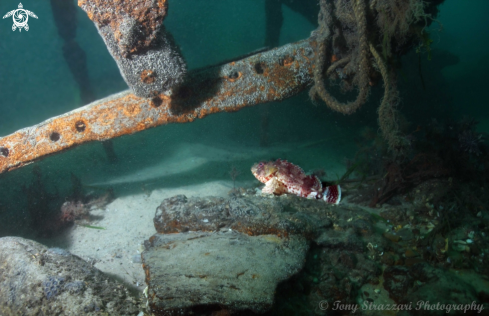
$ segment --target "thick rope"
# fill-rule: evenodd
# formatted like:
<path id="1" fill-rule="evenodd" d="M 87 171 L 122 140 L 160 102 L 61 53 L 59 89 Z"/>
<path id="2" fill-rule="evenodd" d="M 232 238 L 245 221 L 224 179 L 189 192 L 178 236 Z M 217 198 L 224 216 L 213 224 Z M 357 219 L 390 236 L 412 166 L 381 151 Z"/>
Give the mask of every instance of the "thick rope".
<path id="1" fill-rule="evenodd" d="M 341 66 L 350 62 L 351 58 L 348 56 L 349 57 L 342 58 L 342 59 L 335 62 L 330 66 L 326 72 L 326 77 L 330 75 L 335 69 Z"/>
<path id="2" fill-rule="evenodd" d="M 391 84 L 391 83 L 387 68 L 384 62 L 374 46 L 370 43 L 370 51 L 375 59 L 384 81 L 384 96 L 378 110 L 379 124 L 383 137 L 387 142 L 389 148 L 399 154 L 401 154 L 406 145 L 406 139 L 400 135 L 397 119 L 397 112 L 395 108 L 397 104 L 397 92 Z"/>
<path id="3" fill-rule="evenodd" d="M 357 22 L 359 37 L 359 67 L 357 73 L 359 77 L 359 93 L 355 101 L 346 103 L 342 103 L 336 100 L 332 95 L 328 93 L 325 87 L 323 74 L 328 54 L 328 36 L 319 39 L 319 45 L 316 60 L 316 67 L 314 71 L 314 76 L 315 86 L 310 90 L 310 95 L 315 97 L 316 93 L 331 109 L 344 114 L 350 114 L 356 111 L 360 106 L 364 104 L 369 92 L 369 82 L 368 71 L 369 65 L 368 56 L 367 25 L 365 0 L 356 0 L 354 7 L 354 11 Z M 327 9 L 327 5 L 325 0 L 320 0 L 321 9 L 319 22 L 320 26 L 320 34 L 330 34 L 332 25 L 332 19 Z M 327 74 L 334 70 L 333 66 L 337 67 L 345 63 L 343 59 L 328 68 Z"/>
<path id="4" fill-rule="evenodd" d="M 352 55 L 343 58 L 330 65 L 325 74 L 324 72 L 329 56 L 329 46 L 332 43 L 331 36 L 333 28 L 332 3 L 330 0 L 320 0 L 319 28 L 317 34 L 318 50 L 316 58 L 316 66 L 313 73 L 315 83 L 310 92 L 311 99 L 315 99 L 318 95 L 331 109 L 344 114 L 350 114 L 356 111 L 366 100 L 370 89 L 369 80 L 370 53 L 375 60 L 384 81 L 384 96 L 378 110 L 379 124 L 383 137 L 387 142 L 389 148 L 396 154 L 401 154 L 406 147 L 406 139 L 400 135 L 397 117 L 396 107 L 398 102 L 398 96 L 397 91 L 393 85 L 386 65 L 374 46 L 370 44 L 367 38 L 366 0 L 354 0 L 353 9 L 357 25 L 358 41 L 358 69 L 356 69 L 356 82 L 359 88 L 359 93 L 355 101 L 346 103 L 342 103 L 335 99 L 325 88 L 325 78 L 329 77 L 334 70 L 349 63 L 353 60 Z M 371 0 L 373 4 L 377 0 Z"/>

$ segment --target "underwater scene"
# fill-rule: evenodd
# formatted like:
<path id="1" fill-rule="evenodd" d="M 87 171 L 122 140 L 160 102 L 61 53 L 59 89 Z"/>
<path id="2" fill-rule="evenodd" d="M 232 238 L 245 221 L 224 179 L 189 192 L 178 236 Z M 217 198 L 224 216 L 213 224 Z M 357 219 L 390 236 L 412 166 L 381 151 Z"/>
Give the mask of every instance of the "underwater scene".
<path id="1" fill-rule="evenodd" d="M 129 316 L 195 315 L 200 316 L 251 315 L 489 315 L 489 29 L 487 0 L 149 0 L 118 1 L 84 0 L 1 0 L 0 5 L 0 207 L 0 316 L 104 315 Z"/>

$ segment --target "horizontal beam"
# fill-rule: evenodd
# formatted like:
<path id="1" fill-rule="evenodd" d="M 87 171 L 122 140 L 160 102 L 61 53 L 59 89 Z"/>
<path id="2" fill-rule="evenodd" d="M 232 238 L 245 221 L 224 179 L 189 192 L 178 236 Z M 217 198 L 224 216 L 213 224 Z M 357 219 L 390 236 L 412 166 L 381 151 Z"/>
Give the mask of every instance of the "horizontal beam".
<path id="1" fill-rule="evenodd" d="M 161 94 L 148 99 L 135 96 L 129 91 L 118 93 L 67 113 L 47 120 L 37 125 L 23 129 L 0 139 L 0 174 L 21 167 L 46 156 L 58 153 L 78 145 L 92 141 L 102 141 L 137 132 L 168 123 L 187 123 L 212 113 L 236 111 L 244 107 L 267 102 L 283 100 L 296 94 L 312 83 L 312 70 L 315 57 L 315 42 L 304 40 L 222 65 L 197 70 L 189 73 L 184 84 L 170 95 Z"/>

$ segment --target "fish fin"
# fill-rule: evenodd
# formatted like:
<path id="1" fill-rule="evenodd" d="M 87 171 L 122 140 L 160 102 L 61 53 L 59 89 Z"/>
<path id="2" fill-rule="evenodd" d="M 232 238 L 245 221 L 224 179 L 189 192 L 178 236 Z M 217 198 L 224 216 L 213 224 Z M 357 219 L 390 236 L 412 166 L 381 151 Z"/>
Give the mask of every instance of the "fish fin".
<path id="1" fill-rule="evenodd" d="M 333 186 L 329 186 L 325 187 L 323 195 L 323 200 L 328 203 L 334 204 L 338 205 L 341 199 L 341 187 L 338 185 L 331 185 Z"/>
<path id="2" fill-rule="evenodd" d="M 287 187 L 281 182 L 279 181 L 277 181 L 278 183 L 277 187 L 276 187 L 274 192 L 272 192 L 276 195 L 281 195 L 287 193 L 288 193 Z"/>
<path id="3" fill-rule="evenodd" d="M 265 187 L 262 189 L 262 193 L 267 194 L 274 194 L 277 189 L 279 188 L 280 184 L 276 177 L 274 177 L 265 183 Z"/>
<path id="4" fill-rule="evenodd" d="M 307 188 L 310 188 L 312 192 L 313 191 L 321 192 L 323 191 L 323 187 L 321 182 L 317 176 L 311 175 L 307 175 L 309 176 L 305 176 L 302 180 L 302 185 Z"/>

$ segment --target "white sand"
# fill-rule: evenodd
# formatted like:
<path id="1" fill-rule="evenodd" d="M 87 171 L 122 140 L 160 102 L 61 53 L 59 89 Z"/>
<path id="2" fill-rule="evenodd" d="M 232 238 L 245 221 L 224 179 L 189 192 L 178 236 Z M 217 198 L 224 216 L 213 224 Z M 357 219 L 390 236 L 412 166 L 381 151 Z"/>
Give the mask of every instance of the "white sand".
<path id="1" fill-rule="evenodd" d="M 183 194 L 187 196 L 225 196 L 232 187 L 229 182 L 214 182 L 179 188 L 154 190 L 150 196 L 143 194 L 134 195 L 118 198 L 108 205 L 104 210 L 98 209 L 91 212 L 93 216 L 101 219 L 92 221 L 89 225 L 104 227 L 105 230 L 94 229 L 81 226 L 76 226 L 58 239 L 52 246 L 64 248 L 88 261 L 93 262 L 94 266 L 106 273 L 122 280 L 126 283 L 141 291 L 145 288 L 144 273 L 140 262 L 133 262 L 135 256 L 139 257 L 142 243 L 156 232 L 152 222 L 156 208 L 160 205 L 163 199 L 179 194 Z"/>

